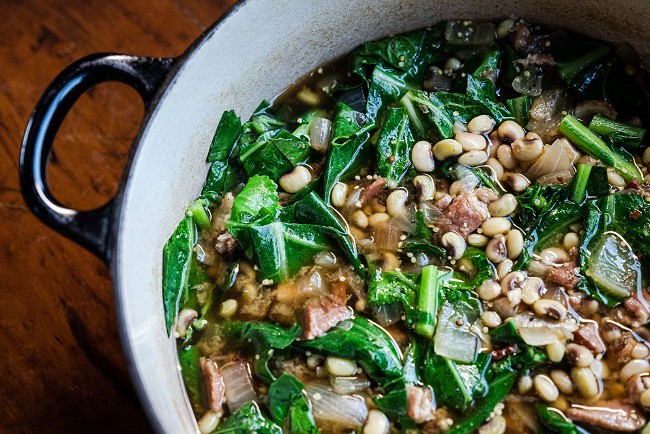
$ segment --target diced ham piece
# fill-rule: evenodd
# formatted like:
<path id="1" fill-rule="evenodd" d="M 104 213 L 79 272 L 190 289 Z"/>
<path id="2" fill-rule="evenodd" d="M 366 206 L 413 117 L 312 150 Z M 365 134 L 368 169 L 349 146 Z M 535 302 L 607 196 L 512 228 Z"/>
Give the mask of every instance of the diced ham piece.
<path id="1" fill-rule="evenodd" d="M 579 282 L 579 279 L 577 275 L 577 264 L 574 260 L 555 267 L 551 268 L 547 276 L 547 280 L 553 283 L 555 283 L 567 289 L 574 289 Z"/>
<path id="2" fill-rule="evenodd" d="M 525 68 L 527 68 L 532 65 L 537 66 L 551 66 L 555 65 L 555 61 L 552 55 L 541 53 L 536 54 L 530 54 L 525 58 L 517 61 Z"/>
<path id="3" fill-rule="evenodd" d="M 222 407 L 224 402 L 225 386 L 219 369 L 217 365 L 213 360 L 203 357 L 201 357 L 199 361 L 203 376 L 203 384 L 205 396 L 208 404 L 208 408 L 216 413 L 222 412 Z"/>
<path id="4" fill-rule="evenodd" d="M 341 321 L 350 318 L 352 314 L 351 310 L 345 305 L 338 305 L 325 301 L 319 304 L 309 303 L 304 307 L 302 317 L 303 336 L 307 341 L 321 336 Z"/>
<path id="5" fill-rule="evenodd" d="M 431 390 L 416 386 L 408 385 L 406 387 L 408 402 L 408 409 L 407 414 L 412 420 L 418 424 L 428 422 L 435 419 L 435 412 L 436 410 L 432 395 Z"/>
<path id="6" fill-rule="evenodd" d="M 633 432 L 641 429 L 644 425 L 646 420 L 644 414 L 635 406 L 620 403 L 619 401 L 607 401 L 594 404 L 593 407 L 573 405 L 565 413 L 573 422 L 582 423 L 607 430 L 619 432 Z"/>
<path id="7" fill-rule="evenodd" d="M 617 361 L 622 364 L 629 362 L 633 358 L 632 354 L 637 342 L 633 335 L 629 332 L 625 332 L 613 342 L 610 349 L 616 360 Z"/>
<path id="8" fill-rule="evenodd" d="M 362 206 L 368 203 L 372 199 L 378 195 L 383 189 L 387 182 L 388 181 L 384 178 L 379 177 L 362 190 L 360 197 L 360 201 Z"/>
<path id="9" fill-rule="evenodd" d="M 487 209 L 487 205 L 483 202 L 479 200 L 473 191 L 468 193 L 463 193 L 455 198 L 449 207 L 445 209 L 443 215 L 452 222 L 444 225 L 440 228 L 439 235 L 452 231 L 455 231 L 465 237 L 476 230 L 490 215 Z"/>
<path id="10" fill-rule="evenodd" d="M 573 333 L 574 341 L 579 344 L 583 345 L 596 354 L 604 353 L 606 351 L 606 347 L 599 334 L 598 325 L 594 323 L 590 322 L 581 326 L 578 330 Z"/>
<path id="11" fill-rule="evenodd" d="M 474 193 L 479 200 L 484 203 L 488 204 L 495 201 L 499 199 L 499 195 L 493 190 L 489 188 L 485 187 L 481 187 L 474 190 Z"/>
<path id="12" fill-rule="evenodd" d="M 453 199 L 451 195 L 446 194 L 443 196 L 434 203 L 434 206 L 440 210 L 440 211 L 444 211 L 451 203 Z"/>
<path id="13" fill-rule="evenodd" d="M 234 236 L 227 231 L 217 236 L 215 245 L 215 249 L 221 254 L 232 254 L 237 246 L 237 242 Z"/>
<path id="14" fill-rule="evenodd" d="M 648 294 L 646 290 L 642 290 L 641 297 L 637 292 L 633 292 L 629 298 L 624 301 L 624 306 L 630 315 L 632 320 L 629 325 L 636 327 L 646 324 L 650 317 L 650 306 L 648 302 Z"/>

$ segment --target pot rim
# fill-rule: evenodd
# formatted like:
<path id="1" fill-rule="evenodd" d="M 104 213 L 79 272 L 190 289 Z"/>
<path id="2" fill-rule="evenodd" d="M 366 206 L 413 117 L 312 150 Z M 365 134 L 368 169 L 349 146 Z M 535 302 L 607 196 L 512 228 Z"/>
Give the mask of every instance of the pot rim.
<path id="1" fill-rule="evenodd" d="M 113 282 L 113 289 L 120 341 L 127 364 L 132 383 L 140 403 L 155 431 L 161 433 L 165 432 L 146 392 L 133 355 L 133 344 L 130 340 L 127 330 L 124 305 L 124 294 L 120 283 L 121 271 L 118 260 L 122 242 L 121 231 L 124 214 L 124 199 L 126 195 L 133 168 L 133 164 L 140 152 L 142 139 L 149 128 L 150 121 L 160 108 L 160 103 L 173 87 L 177 79 L 183 72 L 188 62 L 196 53 L 228 19 L 240 10 L 248 0 L 238 0 L 213 23 L 194 40 L 183 53 L 174 59 L 174 63 L 152 99 L 149 107 L 143 115 L 140 128 L 132 143 L 115 198 L 110 230 L 110 248 L 113 253 L 110 258 L 109 267 Z"/>

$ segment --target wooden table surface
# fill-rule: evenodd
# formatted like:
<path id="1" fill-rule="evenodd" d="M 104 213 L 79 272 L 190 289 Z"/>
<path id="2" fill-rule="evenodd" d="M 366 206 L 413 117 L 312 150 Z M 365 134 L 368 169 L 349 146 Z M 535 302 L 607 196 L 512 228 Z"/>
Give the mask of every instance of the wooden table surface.
<path id="1" fill-rule="evenodd" d="M 233 4 L 235 0 L 0 0 L 0 203 L 0 358 L 0 433 L 144 433 L 152 431 L 133 391 L 118 335 L 111 279 L 107 265 L 82 248 L 50 230 L 26 208 L 19 189 L 18 166 L 20 143 L 32 109 L 45 88 L 58 72 L 75 60 L 91 53 L 108 51 L 147 56 L 171 57 L 180 55 L 193 40 Z M 80 99 L 66 119 L 57 136 L 49 168 L 49 177 L 54 195 L 66 205 L 89 210 L 105 203 L 116 191 L 130 143 L 138 129 L 143 109 L 137 93 L 121 84 L 107 83 L 93 88 Z"/>

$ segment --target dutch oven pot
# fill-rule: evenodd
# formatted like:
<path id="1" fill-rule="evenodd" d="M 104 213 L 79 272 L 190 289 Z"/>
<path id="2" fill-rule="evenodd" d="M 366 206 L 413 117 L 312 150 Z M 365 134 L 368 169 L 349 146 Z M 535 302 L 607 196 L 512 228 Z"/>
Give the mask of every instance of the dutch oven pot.
<path id="1" fill-rule="evenodd" d="M 35 214 L 55 230 L 83 245 L 111 265 L 122 338 L 136 388 L 156 431 L 176 434 L 198 431 L 178 373 L 174 342 L 166 335 L 161 295 L 162 247 L 180 219 L 188 203 L 199 194 L 209 168 L 204 158 L 221 112 L 232 109 L 246 118 L 262 100 L 275 96 L 294 81 L 322 63 L 342 55 L 365 41 L 430 25 L 444 18 L 496 19 L 513 13 L 535 22 L 566 27 L 611 41 L 631 43 L 643 54 L 650 45 L 650 7 L 645 0 L 595 0 L 570 3 L 563 0 L 527 1 L 503 0 L 498 2 L 439 0 L 435 1 L 371 0 L 291 1 L 250 0 L 241 2 L 199 38 L 182 56 L 174 59 L 148 58 L 109 54 L 90 55 L 67 68 L 52 82 L 35 108 L 25 133 L 20 162 L 21 187 L 26 201 Z M 71 210 L 58 203 L 47 187 L 46 166 L 53 139 L 64 117 L 77 98 L 92 85 L 107 81 L 121 81 L 137 89 L 147 108 L 117 196 L 98 210 L 88 211 Z"/>

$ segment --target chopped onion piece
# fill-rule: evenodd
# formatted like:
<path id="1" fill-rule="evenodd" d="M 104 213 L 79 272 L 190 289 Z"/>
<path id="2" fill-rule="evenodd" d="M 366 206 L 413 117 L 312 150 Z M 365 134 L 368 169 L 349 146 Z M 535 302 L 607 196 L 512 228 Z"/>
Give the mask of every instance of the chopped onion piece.
<path id="1" fill-rule="evenodd" d="M 342 395 L 334 392 L 331 387 L 321 383 L 314 382 L 305 385 L 305 391 L 312 405 L 313 416 L 317 423 L 329 426 L 335 427 L 339 430 L 351 429 L 354 430 L 362 426 L 366 419 L 368 414 L 368 409 L 364 400 L 361 396 L 355 395 Z"/>
<path id="2" fill-rule="evenodd" d="M 373 311 L 374 317 L 379 324 L 383 327 L 387 327 L 399 321 L 402 314 L 402 310 L 399 303 L 389 303 L 373 307 Z"/>
<path id="3" fill-rule="evenodd" d="M 495 27 L 494 23 L 478 23 L 466 20 L 448 20 L 445 31 L 445 38 L 450 45 L 472 46 L 487 45 L 493 42 L 495 38 Z"/>
<path id="4" fill-rule="evenodd" d="M 480 342 L 478 337 L 470 331 L 470 327 L 480 317 L 480 312 L 466 302 L 446 302 L 442 307 L 439 315 L 434 338 L 434 349 L 437 354 L 458 362 L 469 363 L 474 361 L 479 349 Z"/>
<path id="5" fill-rule="evenodd" d="M 565 91 L 561 89 L 552 89 L 541 92 L 541 95 L 534 99 L 530 111 L 530 119 L 526 130 L 536 132 L 545 143 L 549 143 L 559 136 L 559 125 L 564 116 L 562 111 L 568 111 L 567 96 Z"/>
<path id="6" fill-rule="evenodd" d="M 397 250 L 400 238 L 403 234 L 402 230 L 393 220 L 389 220 L 388 222 L 375 228 L 374 231 L 374 237 L 377 248 L 385 250 L 393 251 Z"/>
<path id="7" fill-rule="evenodd" d="M 347 395 L 351 394 L 358 393 L 370 387 L 370 382 L 366 379 L 354 377 L 335 377 L 330 377 L 330 382 L 333 389 L 336 393 L 343 395 Z"/>
<path id="8" fill-rule="evenodd" d="M 225 388 L 226 401 L 231 412 L 235 412 L 246 404 L 252 401 L 257 401 L 257 396 L 253 387 L 251 375 L 248 363 L 241 361 L 233 361 L 225 365 L 221 368 L 221 372 Z"/>
<path id="9" fill-rule="evenodd" d="M 312 148 L 321 153 L 326 153 L 329 148 L 332 129 L 332 122 L 326 118 L 316 117 L 313 122 L 310 134 L 310 144 Z"/>
<path id="10" fill-rule="evenodd" d="M 480 183 L 480 179 L 468 167 L 458 164 L 453 167 L 452 171 L 455 173 L 457 179 L 460 183 L 462 192 L 470 192 L 474 190 Z"/>
<path id="11" fill-rule="evenodd" d="M 421 204 L 421 209 L 423 217 L 424 222 L 429 226 L 441 226 L 452 223 L 451 220 L 444 216 L 443 212 L 432 204 L 426 202 Z"/>
<path id="12" fill-rule="evenodd" d="M 593 250 L 588 259 L 588 271 L 595 284 L 604 291 L 617 298 L 624 298 L 630 296 L 631 292 L 635 292 L 641 290 L 641 263 L 630 246 L 617 232 L 605 232 Z"/>
<path id="13" fill-rule="evenodd" d="M 536 97 L 542 94 L 542 75 L 537 68 L 528 68 L 520 75 L 513 79 L 512 86 L 515 91 L 523 95 Z"/>
<path id="14" fill-rule="evenodd" d="M 559 340 L 558 336 L 550 329 L 545 326 L 540 326 L 538 327 L 524 327 L 518 330 L 520 335 L 525 342 L 529 345 L 536 346 L 543 346 L 555 343 Z"/>
<path id="15" fill-rule="evenodd" d="M 528 170 L 525 175 L 533 182 L 547 175 L 551 175 L 558 174 L 562 172 L 567 172 L 571 175 L 565 181 L 567 184 L 575 172 L 575 169 L 572 163 L 572 157 L 568 155 L 561 140 L 558 139 L 550 146 L 545 149 L 545 151 Z"/>

